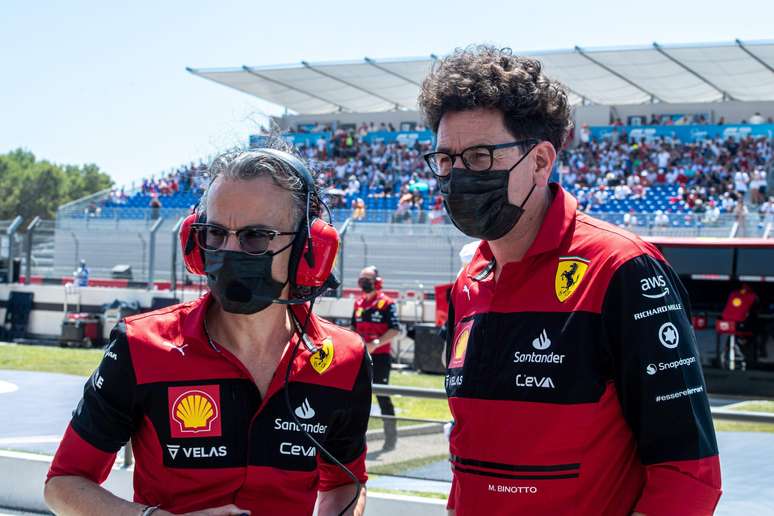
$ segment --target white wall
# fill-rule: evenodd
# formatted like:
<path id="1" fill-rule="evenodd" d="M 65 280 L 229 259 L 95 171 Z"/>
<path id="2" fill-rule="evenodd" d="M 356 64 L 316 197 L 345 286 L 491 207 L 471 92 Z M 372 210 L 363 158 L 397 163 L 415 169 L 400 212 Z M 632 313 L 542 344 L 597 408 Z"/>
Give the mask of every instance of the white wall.
<path id="1" fill-rule="evenodd" d="M 51 457 L 19 452 L 0 451 L 0 507 L 9 507 L 26 510 L 39 511 L 47 511 L 43 495 L 44 482 L 50 465 Z M 446 515 L 444 500 L 376 493 L 368 493 L 366 515 L 370 516 L 439 516 Z M 132 477 L 132 470 L 114 468 L 104 486 L 113 493 L 125 499 L 131 500 L 133 496 Z"/>

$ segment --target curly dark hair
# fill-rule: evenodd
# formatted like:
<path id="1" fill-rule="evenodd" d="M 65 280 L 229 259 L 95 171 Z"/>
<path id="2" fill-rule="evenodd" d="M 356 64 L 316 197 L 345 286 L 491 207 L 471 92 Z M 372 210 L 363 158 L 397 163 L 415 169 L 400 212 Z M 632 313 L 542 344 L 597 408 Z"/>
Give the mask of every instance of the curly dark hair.
<path id="1" fill-rule="evenodd" d="M 497 109 L 503 113 L 506 127 L 515 138 L 535 138 L 551 142 L 558 151 L 562 146 L 572 126 L 571 113 L 564 87 L 559 83 L 548 78 L 542 72 L 542 65 L 538 60 L 513 55 L 511 48 L 499 48 L 489 45 L 474 45 L 463 49 L 459 48 L 448 56 L 438 61 L 431 72 L 423 82 L 418 101 L 428 125 L 436 132 L 444 113 L 482 108 Z"/>

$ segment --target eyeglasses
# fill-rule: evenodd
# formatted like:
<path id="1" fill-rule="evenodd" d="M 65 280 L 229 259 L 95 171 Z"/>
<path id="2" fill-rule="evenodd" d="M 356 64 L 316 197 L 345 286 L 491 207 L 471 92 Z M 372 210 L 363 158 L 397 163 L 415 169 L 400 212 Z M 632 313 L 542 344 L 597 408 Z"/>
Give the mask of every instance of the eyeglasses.
<path id="1" fill-rule="evenodd" d="M 431 152 L 424 155 L 425 160 L 432 173 L 438 177 L 445 177 L 449 175 L 457 157 L 460 157 L 465 168 L 471 171 L 482 172 L 490 170 L 494 162 L 494 151 L 498 149 L 509 148 L 519 146 L 534 145 L 540 142 L 536 139 L 527 139 L 518 141 L 493 145 L 479 145 L 470 147 L 457 154 L 449 153 L 442 151 Z"/>
<path id="2" fill-rule="evenodd" d="M 210 251 L 222 250 L 226 245 L 229 235 L 234 234 L 237 238 L 241 251 L 251 255 L 262 255 L 268 253 L 269 243 L 278 236 L 287 235 L 296 235 L 297 232 L 285 232 L 255 227 L 247 227 L 236 230 L 228 229 L 215 224 L 205 223 L 196 223 L 191 225 L 195 239 L 200 248 Z"/>

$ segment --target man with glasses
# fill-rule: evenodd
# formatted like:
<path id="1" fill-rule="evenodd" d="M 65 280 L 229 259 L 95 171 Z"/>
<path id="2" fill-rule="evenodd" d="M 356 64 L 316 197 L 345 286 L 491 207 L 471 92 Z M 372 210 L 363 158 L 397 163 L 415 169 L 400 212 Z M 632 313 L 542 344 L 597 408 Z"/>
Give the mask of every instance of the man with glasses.
<path id="1" fill-rule="evenodd" d="M 216 159 L 209 171 L 213 178 L 196 213 L 182 224 L 193 233 L 181 233 L 186 264 L 192 272 L 207 275 L 210 293 L 194 301 L 125 319 L 114 330 L 101 363 L 90 379 L 51 466 L 45 490 L 46 501 L 54 512 L 62 514 L 132 516 L 183 514 L 214 516 L 245 514 L 312 514 L 316 503 L 320 514 L 363 514 L 366 494 L 354 486 L 365 483 L 365 437 L 371 405 L 371 363 L 360 336 L 316 317 L 305 300 L 313 296 L 297 295 L 301 266 L 315 267 L 307 258 L 313 251 L 311 233 L 317 250 L 322 249 L 324 232 L 336 232 L 319 219 L 321 204 L 311 175 L 297 157 L 274 148 L 228 153 Z M 98 485 L 106 480 L 119 448 L 131 438 L 135 456 L 134 503 L 118 497 Z M 317 264 L 324 256 L 315 253 Z M 321 273 L 328 279 L 330 268 Z"/>
<path id="2" fill-rule="evenodd" d="M 578 212 L 576 199 L 548 179 L 571 126 L 571 112 L 563 86 L 545 77 L 537 60 L 514 56 L 509 49 L 479 46 L 456 51 L 438 62 L 422 86 L 419 103 L 436 137 L 436 150 L 426 155 L 427 164 L 437 177 L 447 214 L 459 230 L 483 241 L 452 287 L 448 324 L 446 389 L 455 424 L 449 438 L 453 480 L 448 504 L 449 514 L 530 515 L 711 515 L 721 494 L 717 447 L 685 289 L 658 249 L 632 234 Z"/>

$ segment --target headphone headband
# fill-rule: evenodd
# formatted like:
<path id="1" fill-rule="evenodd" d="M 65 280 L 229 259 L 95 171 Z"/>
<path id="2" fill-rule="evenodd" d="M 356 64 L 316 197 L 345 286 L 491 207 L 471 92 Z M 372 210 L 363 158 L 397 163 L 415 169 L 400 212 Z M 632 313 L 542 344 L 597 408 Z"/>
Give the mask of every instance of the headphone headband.
<path id="1" fill-rule="evenodd" d="M 333 226 L 322 220 L 320 210 L 325 207 L 316 190 L 314 178 L 303 161 L 290 153 L 274 149 L 263 148 L 252 151 L 264 156 L 273 158 L 292 169 L 292 173 L 303 182 L 306 200 L 304 218 L 301 222 L 299 229 L 304 228 L 298 232 L 292 243 L 289 267 L 289 279 L 291 286 L 291 296 L 299 300 L 318 295 L 323 287 L 332 285 L 337 283 L 332 273 L 340 242 L 338 234 Z M 180 237 L 187 269 L 195 274 L 204 275 L 204 256 L 194 241 L 191 229 L 193 222 L 202 221 L 206 218 L 206 209 L 202 210 L 188 217 L 181 227 Z"/>
<path id="2" fill-rule="evenodd" d="M 315 193 L 315 183 L 312 174 L 303 162 L 295 156 L 287 152 L 275 149 L 267 148 L 256 149 L 255 152 L 273 157 L 279 160 L 294 170 L 304 183 L 306 193 L 309 194 Z"/>

